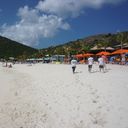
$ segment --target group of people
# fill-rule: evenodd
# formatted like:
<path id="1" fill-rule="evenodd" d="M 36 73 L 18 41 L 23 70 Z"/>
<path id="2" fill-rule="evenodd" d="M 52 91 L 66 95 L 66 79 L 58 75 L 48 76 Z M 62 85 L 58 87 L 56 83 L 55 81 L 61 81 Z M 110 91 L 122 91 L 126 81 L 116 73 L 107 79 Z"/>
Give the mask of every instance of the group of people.
<path id="1" fill-rule="evenodd" d="M 4 67 L 12 68 L 12 63 L 9 63 L 6 61 L 7 62 L 3 62 L 2 65 Z"/>
<path id="2" fill-rule="evenodd" d="M 125 53 L 121 53 L 123 54 L 117 55 L 110 57 L 110 63 L 113 64 L 117 64 L 124 65 L 128 64 L 128 56 L 125 55 Z"/>
<path id="3" fill-rule="evenodd" d="M 104 72 L 105 72 L 106 65 L 107 59 L 107 57 L 103 55 L 99 56 L 98 60 L 99 68 L 100 73 L 101 71 Z M 92 72 L 92 67 L 94 62 L 94 58 L 91 56 L 89 56 L 88 59 L 88 71 L 91 72 Z M 72 59 L 71 61 L 72 69 L 73 73 L 75 73 L 76 66 L 77 64 L 77 60 L 76 59 Z"/>
<path id="4" fill-rule="evenodd" d="M 105 72 L 107 60 L 107 57 L 104 55 L 100 55 L 102 56 L 99 56 L 98 60 L 99 68 L 100 73 L 101 71 Z M 93 56 L 92 58 L 91 55 L 88 59 L 88 71 L 91 72 L 92 70 L 92 66 L 94 62 Z"/>

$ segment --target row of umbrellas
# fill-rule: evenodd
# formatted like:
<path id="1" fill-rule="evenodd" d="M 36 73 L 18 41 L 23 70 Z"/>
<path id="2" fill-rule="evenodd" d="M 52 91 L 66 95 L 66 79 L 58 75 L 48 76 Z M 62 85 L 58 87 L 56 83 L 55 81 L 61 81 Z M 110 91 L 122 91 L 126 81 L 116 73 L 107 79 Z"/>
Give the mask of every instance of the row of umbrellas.
<path id="1" fill-rule="evenodd" d="M 128 49 L 121 49 L 117 50 L 111 53 L 104 51 L 100 52 L 96 54 L 96 55 L 100 56 L 98 55 L 106 55 L 106 56 L 119 54 L 128 53 Z M 95 54 L 90 53 L 86 53 L 84 54 L 80 54 L 74 55 L 78 58 L 85 57 L 92 56 Z"/>

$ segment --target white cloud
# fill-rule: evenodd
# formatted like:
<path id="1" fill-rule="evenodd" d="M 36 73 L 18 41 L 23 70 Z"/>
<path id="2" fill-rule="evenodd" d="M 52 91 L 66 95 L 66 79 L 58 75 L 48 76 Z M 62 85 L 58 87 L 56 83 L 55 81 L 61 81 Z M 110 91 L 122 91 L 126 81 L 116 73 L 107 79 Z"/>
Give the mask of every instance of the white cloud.
<path id="1" fill-rule="evenodd" d="M 125 1 L 127 0 L 43 0 L 45 1 L 40 1 L 36 7 L 37 8 L 40 10 L 49 14 L 55 14 L 64 18 L 66 18 L 70 16 L 72 17 L 76 17 L 80 15 L 86 8 L 99 8 L 103 6 L 105 4 L 117 4 L 121 2 Z"/>
<path id="2" fill-rule="evenodd" d="M 36 44 L 38 44 L 39 39 L 44 38 L 52 37 L 52 36 L 56 35 L 59 30 L 67 30 L 71 27 L 70 26 L 66 21 L 66 18 L 70 18 L 79 16 L 82 13 L 88 8 L 94 8 L 94 9 L 102 7 L 105 4 L 117 4 L 126 0 L 42 0 L 44 1 L 39 1 L 35 8 L 30 8 L 27 6 L 25 6 L 21 8 L 19 8 L 17 15 L 20 19 L 20 21 L 18 21 L 13 25 L 8 25 L 6 24 L 1 27 L 0 31 L 0 35 L 4 36 L 13 40 L 23 43 L 27 45 L 33 46 Z"/>
<path id="3" fill-rule="evenodd" d="M 38 10 L 36 9 L 28 9 L 30 8 L 26 6 L 24 7 L 19 9 L 18 14 L 18 15 L 21 19 L 20 21 L 15 24 L 10 26 L 6 25 L 3 25 L 2 28 L 1 35 L 17 41 L 18 41 L 27 45 L 34 46 L 36 44 L 38 44 L 38 40 L 41 38 L 46 38 L 54 36 L 60 29 L 65 30 L 69 29 L 70 28 L 69 24 L 63 21 L 63 19 L 57 16 L 53 15 L 40 14 Z"/>

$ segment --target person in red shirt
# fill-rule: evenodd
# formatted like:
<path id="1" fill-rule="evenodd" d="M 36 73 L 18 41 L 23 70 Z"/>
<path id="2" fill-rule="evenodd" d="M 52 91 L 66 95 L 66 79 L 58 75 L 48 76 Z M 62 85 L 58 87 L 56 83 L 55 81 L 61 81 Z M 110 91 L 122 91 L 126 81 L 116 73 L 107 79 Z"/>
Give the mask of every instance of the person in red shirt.
<path id="1" fill-rule="evenodd" d="M 107 56 L 104 55 L 100 56 L 104 59 L 103 60 L 105 71 L 107 69 L 106 65 L 108 61 Z"/>

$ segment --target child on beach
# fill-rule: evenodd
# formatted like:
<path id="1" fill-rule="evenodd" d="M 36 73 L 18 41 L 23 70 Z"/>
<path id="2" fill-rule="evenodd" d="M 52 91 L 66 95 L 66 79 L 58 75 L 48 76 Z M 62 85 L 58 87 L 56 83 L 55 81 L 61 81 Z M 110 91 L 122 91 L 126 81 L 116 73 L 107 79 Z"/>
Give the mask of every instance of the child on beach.
<path id="1" fill-rule="evenodd" d="M 12 68 L 12 64 L 9 64 L 8 68 Z"/>

